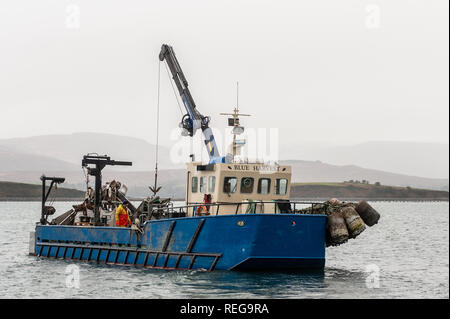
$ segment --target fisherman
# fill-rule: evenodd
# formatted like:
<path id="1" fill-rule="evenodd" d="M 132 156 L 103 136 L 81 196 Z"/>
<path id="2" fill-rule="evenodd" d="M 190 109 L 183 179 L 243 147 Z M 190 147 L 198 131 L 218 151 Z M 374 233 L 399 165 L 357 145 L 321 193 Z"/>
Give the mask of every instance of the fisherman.
<path id="1" fill-rule="evenodd" d="M 198 216 L 210 215 L 209 214 L 209 210 L 211 202 L 211 194 L 205 194 L 204 197 L 204 205 L 202 205 L 200 204 L 195 211 L 195 215 Z"/>
<path id="2" fill-rule="evenodd" d="M 131 225 L 131 221 L 129 215 L 128 206 L 129 202 L 125 199 L 122 204 L 117 207 L 115 215 L 116 226 L 119 227 L 130 227 Z"/>
<path id="3" fill-rule="evenodd" d="M 205 194 L 204 197 L 204 201 L 206 208 L 207 215 L 209 215 L 210 205 L 212 201 L 212 197 L 211 194 Z"/>

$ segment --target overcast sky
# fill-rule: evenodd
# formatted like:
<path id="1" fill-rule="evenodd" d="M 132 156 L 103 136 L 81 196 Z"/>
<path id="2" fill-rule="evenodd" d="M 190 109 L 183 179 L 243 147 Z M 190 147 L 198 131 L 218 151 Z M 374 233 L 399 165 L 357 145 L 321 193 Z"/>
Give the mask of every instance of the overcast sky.
<path id="1" fill-rule="evenodd" d="M 227 122 L 218 113 L 231 111 L 236 101 L 236 81 L 240 81 L 240 111 L 254 115 L 242 120 L 247 127 L 279 127 L 281 144 L 298 143 L 326 143 L 349 144 L 375 140 L 439 142 L 448 144 L 449 122 L 449 83 L 448 0 L 364 1 L 360 0 L 256 1 L 147 1 L 119 1 L 1 0 L 0 5 L 0 103 L 1 113 L 0 138 L 79 132 L 102 132 L 133 136 L 154 142 L 159 53 L 162 42 L 172 45 L 187 78 L 195 101 L 202 114 L 212 116 L 212 127 L 224 128 Z M 164 65 L 161 74 L 161 140 L 167 144 L 170 131 L 177 126 L 181 116 Z"/>

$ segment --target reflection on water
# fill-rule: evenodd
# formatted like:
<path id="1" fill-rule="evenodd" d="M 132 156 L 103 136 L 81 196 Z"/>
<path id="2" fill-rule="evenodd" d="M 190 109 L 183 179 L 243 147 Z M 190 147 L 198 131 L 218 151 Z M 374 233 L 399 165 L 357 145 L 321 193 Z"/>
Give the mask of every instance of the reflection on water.
<path id="1" fill-rule="evenodd" d="M 39 216 L 39 202 L 27 203 L 3 203 L 5 213 L 0 221 L 0 297 L 13 298 L 445 298 L 449 297 L 448 232 L 449 202 L 424 202 L 420 203 L 396 202 L 376 202 L 370 203 L 382 214 L 379 224 L 363 232 L 360 237 L 341 246 L 327 248 L 326 268 L 320 271 L 248 272 L 215 271 L 210 273 L 201 271 L 179 271 L 157 270 L 120 266 L 107 266 L 84 262 L 75 263 L 28 256 L 28 236 Z M 79 272 L 79 288 L 67 288 L 68 265 L 77 265 Z M 63 211 L 70 203 L 56 203 L 56 208 Z M 375 274 L 375 283 L 369 279 Z"/>

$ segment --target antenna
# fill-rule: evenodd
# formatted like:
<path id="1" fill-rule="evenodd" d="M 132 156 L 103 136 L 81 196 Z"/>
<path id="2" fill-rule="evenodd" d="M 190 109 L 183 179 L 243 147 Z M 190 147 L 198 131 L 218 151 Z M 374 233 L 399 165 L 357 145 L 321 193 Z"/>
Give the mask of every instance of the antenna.
<path id="1" fill-rule="evenodd" d="M 237 91 L 236 100 L 237 98 L 236 105 L 237 109 L 239 109 L 239 83 L 237 80 L 237 88 L 236 86 Z"/>
<path id="2" fill-rule="evenodd" d="M 233 126 L 232 135 L 233 133 L 232 153 L 233 157 L 238 154 L 237 153 L 238 147 L 240 147 L 244 145 L 245 144 L 245 140 L 236 140 L 236 135 L 241 135 L 244 131 L 244 127 L 240 126 L 240 121 L 239 117 L 242 116 L 250 116 L 252 115 L 239 113 L 239 83 L 237 80 L 236 85 L 236 106 L 233 113 L 220 113 L 220 115 L 225 115 L 232 116 L 232 118 L 228 118 L 228 126 Z"/>

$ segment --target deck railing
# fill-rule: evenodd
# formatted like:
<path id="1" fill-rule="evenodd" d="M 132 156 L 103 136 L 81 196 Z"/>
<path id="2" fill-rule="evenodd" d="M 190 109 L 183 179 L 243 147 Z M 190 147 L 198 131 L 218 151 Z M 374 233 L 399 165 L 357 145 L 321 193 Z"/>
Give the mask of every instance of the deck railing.
<path id="1" fill-rule="evenodd" d="M 139 217 L 142 224 L 147 220 L 152 219 L 177 218 L 182 217 L 186 217 L 189 211 L 193 211 L 192 216 L 210 216 L 219 215 L 222 207 L 222 213 L 226 206 L 229 213 L 231 207 L 233 207 L 234 214 L 255 214 L 258 210 L 260 213 L 273 214 L 312 214 L 316 213 L 313 206 L 324 203 L 305 201 L 272 200 L 274 201 L 254 201 L 206 203 L 190 203 L 186 205 L 174 206 L 163 206 L 153 205 L 151 211 L 143 211 Z M 243 204 L 247 206 L 246 212 L 242 213 Z M 270 205 L 271 211 L 266 211 L 266 207 Z M 197 214 L 199 207 L 202 207 L 202 212 Z M 259 209 L 257 209 L 257 205 L 259 205 Z"/>

